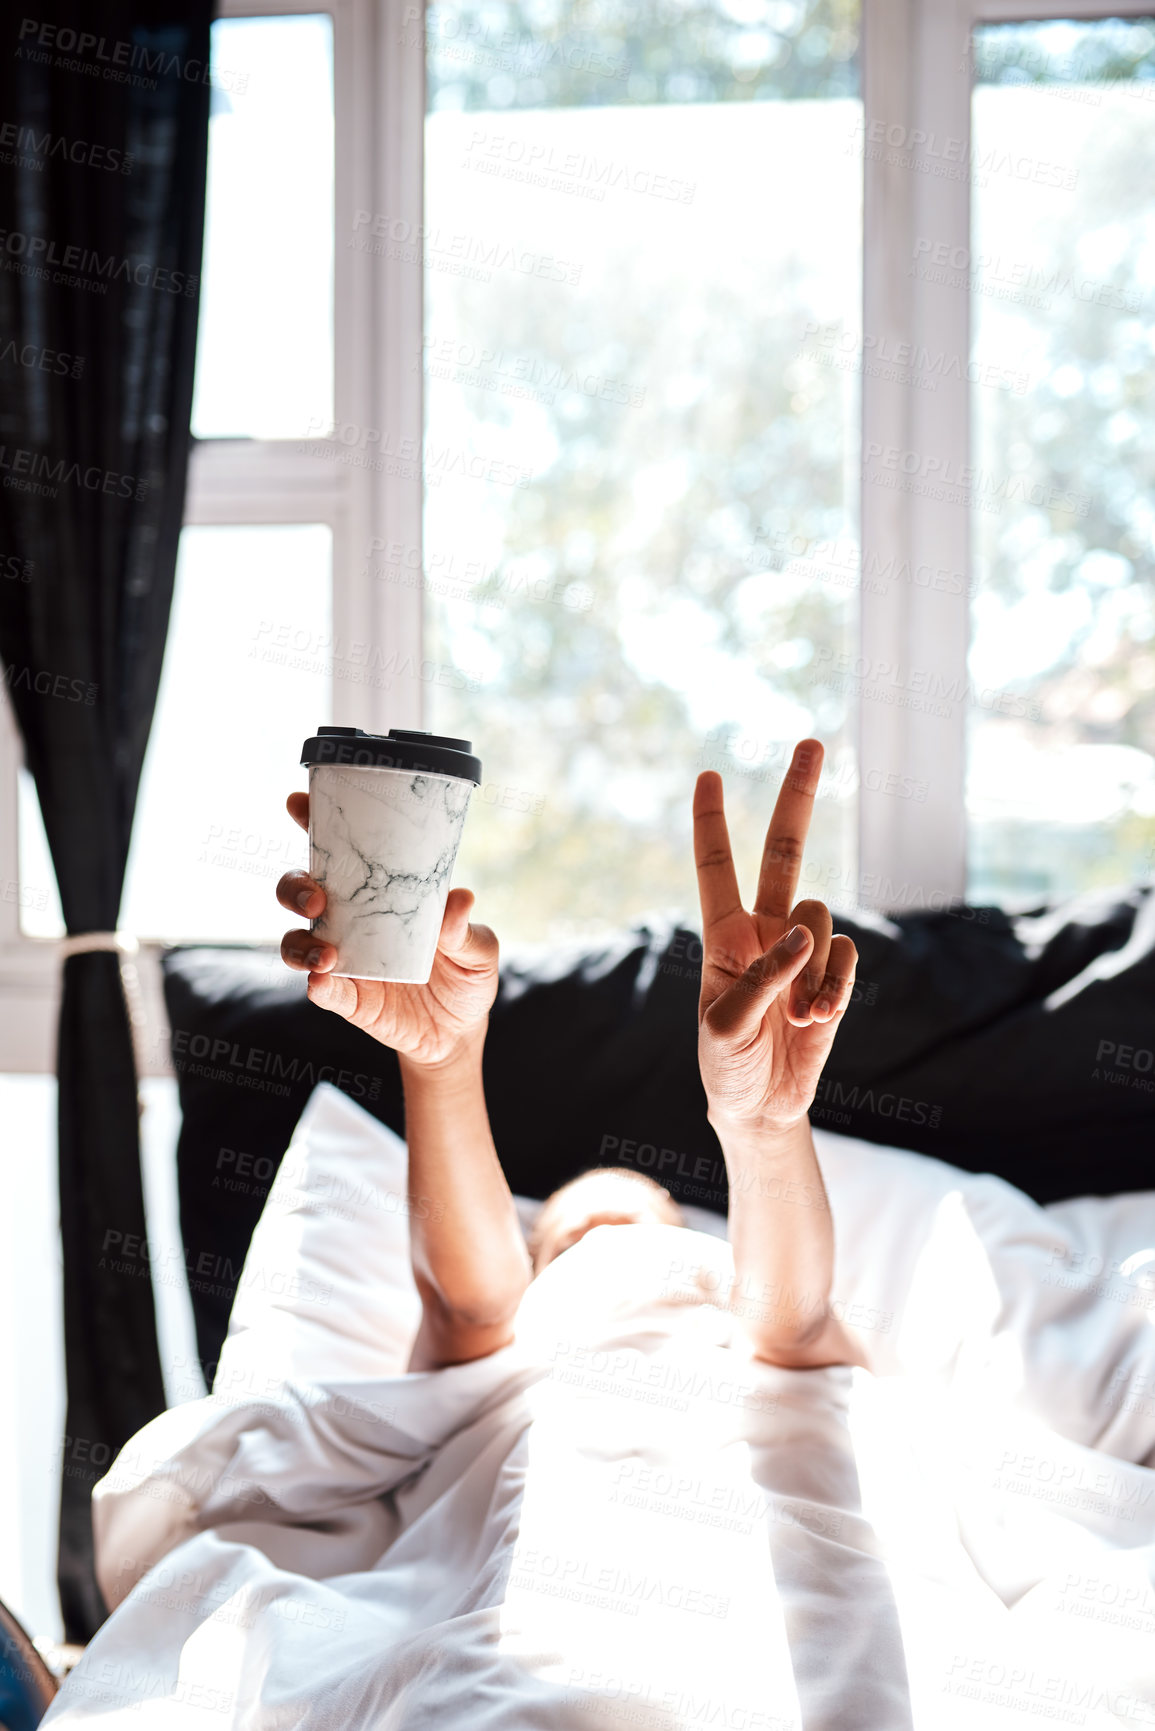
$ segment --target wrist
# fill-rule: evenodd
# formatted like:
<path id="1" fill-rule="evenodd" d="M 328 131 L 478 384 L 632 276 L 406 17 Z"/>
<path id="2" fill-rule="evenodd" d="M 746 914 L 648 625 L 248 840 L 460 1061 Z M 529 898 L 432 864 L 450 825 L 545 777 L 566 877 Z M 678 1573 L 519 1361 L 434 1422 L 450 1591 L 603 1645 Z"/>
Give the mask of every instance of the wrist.
<path id="1" fill-rule="evenodd" d="M 460 1077 L 470 1077 L 480 1073 L 482 1056 L 488 1024 L 487 1014 L 466 1031 L 445 1051 L 435 1058 L 427 1059 L 402 1052 L 398 1053 L 399 1065 L 403 1082 L 410 1080 L 427 1080 L 452 1081 Z"/>
<path id="2" fill-rule="evenodd" d="M 718 1109 L 709 1109 L 707 1116 L 727 1158 L 749 1155 L 764 1159 L 778 1153 L 788 1153 L 798 1146 L 800 1140 L 808 1140 L 810 1133 L 809 1119 L 805 1112 L 793 1118 L 769 1118 L 764 1115 L 741 1116 Z"/>

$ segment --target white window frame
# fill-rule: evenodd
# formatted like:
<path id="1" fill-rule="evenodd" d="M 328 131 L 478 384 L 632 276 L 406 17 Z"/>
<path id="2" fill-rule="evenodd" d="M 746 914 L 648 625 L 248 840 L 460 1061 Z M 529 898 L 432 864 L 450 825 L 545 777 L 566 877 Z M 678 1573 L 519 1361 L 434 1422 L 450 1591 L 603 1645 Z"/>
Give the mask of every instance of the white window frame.
<path id="1" fill-rule="evenodd" d="M 909 275 L 916 239 L 929 236 L 969 253 L 971 228 L 970 180 L 942 178 L 901 165 L 902 151 L 916 132 L 958 145 L 963 163 L 969 160 L 971 133 L 971 45 L 973 29 L 982 24 L 1152 15 L 1155 6 L 1088 0 L 1049 5 L 1022 0 L 863 0 L 862 79 L 865 139 L 875 122 L 895 129 L 896 151 L 864 152 L 863 333 L 875 338 L 878 352 L 893 354 L 904 341 L 947 356 L 970 357 L 970 295 Z M 858 706 L 858 764 L 911 777 L 927 786 L 925 804 L 860 787 L 858 821 L 858 900 L 882 910 L 906 904 L 965 897 L 967 878 L 966 760 L 968 704 L 955 700 L 946 718 L 869 699 Z M 956 596 L 911 582 L 860 593 L 860 655 L 865 668 L 898 667 L 912 684 L 929 673 L 948 690 L 965 688 L 970 630 L 968 590 Z M 955 475 L 971 462 L 971 399 L 964 361 L 958 377 L 940 376 L 935 392 L 921 391 L 864 370 L 862 382 L 862 452 L 873 444 L 937 458 Z M 862 550 L 933 572 L 970 573 L 970 512 L 963 507 L 862 482 L 860 532 Z"/>
<path id="2" fill-rule="evenodd" d="M 222 0 L 221 17 L 327 12 L 333 17 L 336 132 L 334 421 L 422 443 L 423 272 L 414 264 L 349 248 L 355 211 L 370 211 L 416 236 L 423 221 L 424 60 L 413 40 L 412 0 Z M 339 638 L 371 642 L 421 661 L 422 589 L 376 581 L 368 551 L 373 539 L 421 552 L 422 496 L 418 481 L 298 453 L 293 441 L 205 441 L 193 450 L 186 512 L 188 524 L 328 523 L 333 533 L 333 625 Z M 859 792 L 857 899 L 865 906 L 899 907 L 921 890 L 924 899 L 964 896 L 966 881 L 966 704 L 955 702 L 946 718 L 869 700 L 858 704 L 858 763 L 926 783 L 926 802 L 897 799 L 864 785 Z M 1058 6 L 1031 0 L 863 0 L 861 68 L 866 139 L 874 122 L 960 141 L 964 162 L 970 146 L 970 35 L 978 23 L 1151 15 L 1155 5 L 1091 0 Z M 947 355 L 970 356 L 970 296 L 907 273 L 920 235 L 970 248 L 970 182 L 923 175 L 864 148 L 863 331 L 890 351 L 907 341 Z M 0 1018 L 6 1071 L 44 1072 L 53 1069 L 60 966 L 55 941 L 28 939 L 19 927 L 16 807 L 20 747 L 9 705 L 0 703 Z M 868 668 L 882 663 L 965 685 L 969 629 L 969 599 L 908 583 L 861 594 L 859 653 Z M 863 370 L 862 445 L 932 453 L 956 470 L 969 464 L 971 408 L 965 367 L 927 393 Z M 934 571 L 970 572 L 970 524 L 966 509 L 865 484 L 860 489 L 863 550 Z M 333 720 L 373 728 L 423 724 L 421 680 L 388 701 L 370 687 L 343 683 L 333 693 Z M 141 973 L 148 1027 L 149 1073 L 170 1074 L 156 945 L 144 944 Z"/>
<path id="3" fill-rule="evenodd" d="M 356 211 L 384 217 L 416 236 L 423 211 L 424 61 L 406 19 L 411 0 L 222 0 L 218 17 L 328 13 L 333 19 L 335 134 L 334 438 L 327 440 L 207 440 L 193 445 L 184 520 L 189 525 L 324 523 L 333 532 L 333 635 L 344 642 L 364 642 L 420 658 L 422 590 L 376 580 L 368 550 L 374 540 L 421 551 L 421 482 L 387 461 L 379 472 L 330 460 L 345 449 L 339 430 L 364 427 L 421 451 L 423 423 L 420 359 L 423 328 L 423 271 L 414 264 L 349 247 Z M 43 1073 L 54 1070 L 61 967 L 58 942 L 22 934 L 19 917 L 18 770 L 24 756 L 10 706 L 1 702 L 0 724 L 0 1065 L 6 1072 Z M 375 729 L 422 724 L 422 681 L 414 679 L 384 696 L 369 684 L 335 681 L 330 720 Z M 160 943 L 142 942 L 138 965 L 143 995 L 145 1074 L 171 1074 L 159 965 Z"/>

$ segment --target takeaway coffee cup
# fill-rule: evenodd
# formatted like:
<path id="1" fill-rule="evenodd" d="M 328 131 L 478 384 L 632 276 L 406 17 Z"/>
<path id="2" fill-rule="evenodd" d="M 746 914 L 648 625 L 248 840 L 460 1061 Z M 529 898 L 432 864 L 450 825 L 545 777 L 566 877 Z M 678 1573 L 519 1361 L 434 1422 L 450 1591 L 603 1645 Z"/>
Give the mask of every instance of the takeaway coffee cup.
<path id="1" fill-rule="evenodd" d="M 471 741 L 394 728 L 386 735 L 367 733 L 358 728 L 327 726 L 303 744 L 301 762 L 309 767 L 311 874 L 326 891 L 327 906 L 311 930 L 337 947 L 336 976 L 425 984 L 430 978 L 451 878 L 471 793 L 481 779 L 481 762 L 471 754 Z"/>

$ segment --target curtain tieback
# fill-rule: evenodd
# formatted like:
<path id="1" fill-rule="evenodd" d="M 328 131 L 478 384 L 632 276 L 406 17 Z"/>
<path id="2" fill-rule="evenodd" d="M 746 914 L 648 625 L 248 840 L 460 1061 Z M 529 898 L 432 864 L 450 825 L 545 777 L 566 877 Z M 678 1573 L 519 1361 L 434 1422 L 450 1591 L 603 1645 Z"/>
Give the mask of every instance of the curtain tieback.
<path id="1" fill-rule="evenodd" d="M 131 1035 L 138 1083 L 145 1073 L 145 1037 L 147 1024 L 139 972 L 135 960 L 140 948 L 137 938 L 126 931 L 92 931 L 68 936 L 59 942 L 59 952 L 62 962 L 75 955 L 100 951 L 115 951 L 119 957 L 119 970 Z"/>
<path id="2" fill-rule="evenodd" d="M 69 936 L 60 941 L 59 950 L 62 959 L 67 959 L 71 955 L 101 950 L 116 950 L 128 955 L 135 955 L 139 948 L 138 940 L 128 932 L 112 931 L 92 931 Z"/>

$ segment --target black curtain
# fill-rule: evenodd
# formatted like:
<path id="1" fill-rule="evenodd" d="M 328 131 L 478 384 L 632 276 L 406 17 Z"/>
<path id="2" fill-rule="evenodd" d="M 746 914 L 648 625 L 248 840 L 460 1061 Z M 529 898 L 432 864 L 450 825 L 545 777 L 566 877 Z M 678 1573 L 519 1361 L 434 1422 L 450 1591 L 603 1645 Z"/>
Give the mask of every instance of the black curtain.
<path id="1" fill-rule="evenodd" d="M 0 63 L 0 661 L 38 794 L 69 934 L 116 928 L 141 768 L 154 708 L 168 623 L 185 489 L 204 217 L 211 0 L 57 0 L 49 13 L 8 10 Z M 59 1157 L 67 1395 L 58 1575 L 67 1640 L 86 1641 L 108 1614 L 93 1576 L 90 1491 L 128 1437 L 165 1407 L 144 1232 L 135 1065 L 117 955 L 106 950 L 73 955 L 65 962 L 58 1042 Z"/>

